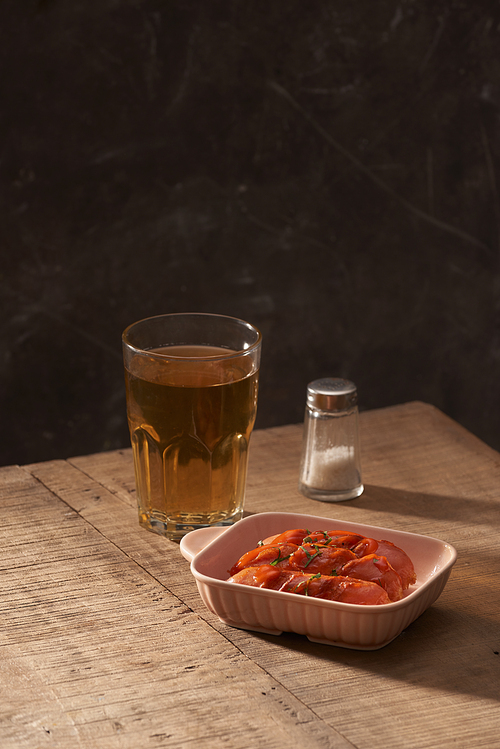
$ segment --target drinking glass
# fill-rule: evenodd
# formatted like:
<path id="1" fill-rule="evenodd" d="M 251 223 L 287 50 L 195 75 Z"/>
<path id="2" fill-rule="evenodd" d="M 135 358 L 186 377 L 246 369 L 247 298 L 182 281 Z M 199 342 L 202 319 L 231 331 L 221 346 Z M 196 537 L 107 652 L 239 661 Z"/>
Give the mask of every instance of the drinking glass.
<path id="1" fill-rule="evenodd" d="M 206 313 L 180 313 L 155 316 L 132 324 L 122 333 L 128 418 L 133 453 L 140 524 L 149 530 L 177 541 L 186 533 L 201 527 L 230 525 L 242 518 L 245 492 L 249 443 L 256 415 L 261 346 L 261 334 L 254 326 L 236 318 Z"/>

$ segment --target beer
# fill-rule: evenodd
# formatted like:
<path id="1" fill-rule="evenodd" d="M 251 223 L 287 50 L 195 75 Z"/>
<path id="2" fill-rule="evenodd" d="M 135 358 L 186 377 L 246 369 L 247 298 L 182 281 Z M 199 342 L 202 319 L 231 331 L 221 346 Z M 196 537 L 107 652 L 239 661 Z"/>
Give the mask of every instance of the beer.
<path id="1" fill-rule="evenodd" d="M 171 538 L 179 538 L 193 528 L 217 524 L 222 525 L 234 522 L 242 516 L 246 479 L 248 445 L 256 414 L 258 381 L 258 368 L 250 355 L 212 346 L 173 345 L 135 353 L 126 365 L 127 408 L 136 475 L 140 524 Z"/>

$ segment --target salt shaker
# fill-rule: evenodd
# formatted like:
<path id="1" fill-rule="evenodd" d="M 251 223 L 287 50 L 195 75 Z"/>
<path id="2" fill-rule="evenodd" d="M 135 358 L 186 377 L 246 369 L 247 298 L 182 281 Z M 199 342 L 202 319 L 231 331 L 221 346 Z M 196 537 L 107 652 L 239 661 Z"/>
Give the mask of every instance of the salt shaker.
<path id="1" fill-rule="evenodd" d="M 302 456 L 300 468 L 299 489 L 305 496 L 318 500 L 334 502 L 355 498 L 361 494 L 364 488 L 361 479 L 361 470 L 358 427 L 357 389 L 353 382 L 339 378 L 323 378 L 311 382 L 307 388 L 307 401 L 305 414 Z"/>

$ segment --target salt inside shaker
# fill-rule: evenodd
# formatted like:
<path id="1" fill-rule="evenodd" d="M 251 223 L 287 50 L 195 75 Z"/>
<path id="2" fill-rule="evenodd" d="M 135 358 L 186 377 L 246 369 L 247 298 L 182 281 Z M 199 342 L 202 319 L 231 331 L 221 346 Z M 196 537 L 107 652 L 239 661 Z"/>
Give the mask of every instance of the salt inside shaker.
<path id="1" fill-rule="evenodd" d="M 299 491 L 309 498 L 333 502 L 355 498 L 361 494 L 364 488 L 361 479 L 361 470 L 358 427 L 357 389 L 353 382 L 340 378 L 323 378 L 311 382 L 307 388 L 307 401 L 305 414 L 303 443 L 299 482 Z"/>

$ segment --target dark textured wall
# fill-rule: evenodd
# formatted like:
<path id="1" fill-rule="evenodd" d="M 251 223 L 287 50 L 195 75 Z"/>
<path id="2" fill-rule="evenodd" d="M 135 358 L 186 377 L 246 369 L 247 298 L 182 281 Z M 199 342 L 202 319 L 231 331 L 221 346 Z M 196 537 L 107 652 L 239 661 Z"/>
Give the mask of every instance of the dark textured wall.
<path id="1" fill-rule="evenodd" d="M 363 409 L 419 398 L 435 404 L 491 444 L 500 449 L 500 203 L 500 3 L 481 0 L 220 1 L 214 0 L 4 0 L 0 5 L 1 152 L 0 387 L 1 410 L 0 463 L 27 462 L 103 450 L 128 445 L 120 345 L 121 329 L 138 318 L 170 311 L 210 311 L 244 317 L 262 329 L 264 342 L 258 427 L 302 421 L 307 381 L 326 375 L 348 376 L 357 383 Z"/>

